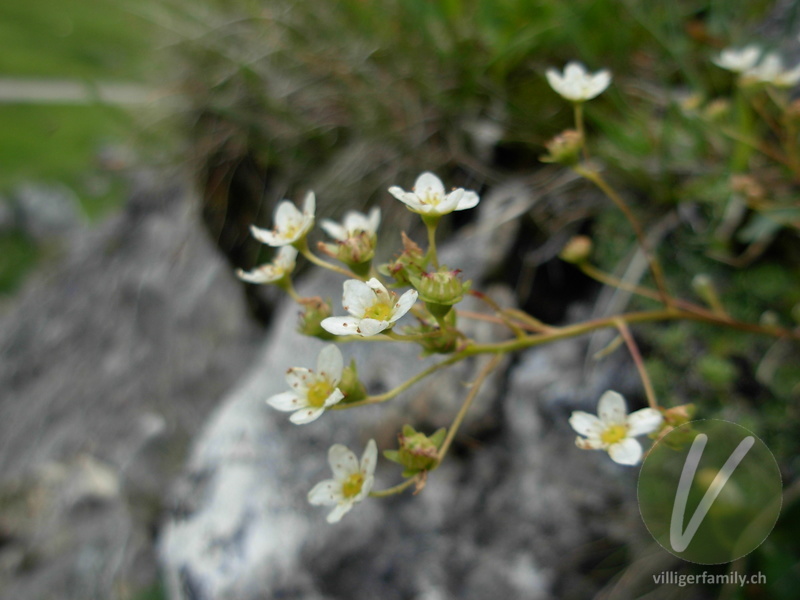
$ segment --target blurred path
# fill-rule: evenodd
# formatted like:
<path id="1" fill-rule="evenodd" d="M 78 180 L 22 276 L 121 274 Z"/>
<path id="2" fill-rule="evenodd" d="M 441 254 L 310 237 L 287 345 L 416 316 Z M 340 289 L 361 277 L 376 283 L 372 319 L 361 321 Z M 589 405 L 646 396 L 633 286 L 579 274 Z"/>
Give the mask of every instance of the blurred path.
<path id="1" fill-rule="evenodd" d="M 0 104 L 20 103 L 51 104 L 91 104 L 99 102 L 107 104 L 126 105 L 146 104 L 163 98 L 163 94 L 139 84 L 116 83 L 50 79 L 0 78 Z"/>

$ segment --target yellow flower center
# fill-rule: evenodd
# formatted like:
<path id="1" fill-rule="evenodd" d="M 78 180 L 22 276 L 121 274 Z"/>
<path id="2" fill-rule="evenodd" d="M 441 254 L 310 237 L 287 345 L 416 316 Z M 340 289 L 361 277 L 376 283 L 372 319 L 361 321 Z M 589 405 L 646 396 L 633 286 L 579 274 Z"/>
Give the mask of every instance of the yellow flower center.
<path id="1" fill-rule="evenodd" d="M 364 475 L 360 472 L 351 474 L 342 485 L 342 493 L 345 498 L 352 498 L 360 493 L 364 482 Z"/>
<path id="2" fill-rule="evenodd" d="M 386 322 L 391 316 L 392 311 L 391 307 L 383 303 L 379 302 L 367 309 L 364 313 L 363 318 L 368 318 Z"/>
<path id="3" fill-rule="evenodd" d="M 310 386 L 308 389 L 307 399 L 310 406 L 314 408 L 319 408 L 323 406 L 326 400 L 334 390 L 334 386 L 326 380 L 320 380 Z"/>
<path id="4" fill-rule="evenodd" d="M 602 442 L 608 445 L 612 445 L 621 441 L 627 437 L 627 426 L 623 425 L 612 425 L 605 429 L 600 436 Z"/>

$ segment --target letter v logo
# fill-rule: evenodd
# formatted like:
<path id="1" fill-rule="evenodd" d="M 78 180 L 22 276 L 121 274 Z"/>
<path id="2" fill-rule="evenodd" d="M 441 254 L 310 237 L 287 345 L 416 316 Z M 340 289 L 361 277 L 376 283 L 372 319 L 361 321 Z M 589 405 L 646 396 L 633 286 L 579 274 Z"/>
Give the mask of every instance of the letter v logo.
<path id="1" fill-rule="evenodd" d="M 670 543 L 674 551 L 680 553 L 686 550 L 694 537 L 712 505 L 736 469 L 755 443 L 754 436 L 748 436 L 741 441 L 729 457 L 714 479 L 698 505 L 687 526 L 685 531 L 682 531 L 689 493 L 700 461 L 707 443 L 708 438 L 707 434 L 698 434 L 694 440 L 683 467 L 675 498 L 670 525 Z"/>

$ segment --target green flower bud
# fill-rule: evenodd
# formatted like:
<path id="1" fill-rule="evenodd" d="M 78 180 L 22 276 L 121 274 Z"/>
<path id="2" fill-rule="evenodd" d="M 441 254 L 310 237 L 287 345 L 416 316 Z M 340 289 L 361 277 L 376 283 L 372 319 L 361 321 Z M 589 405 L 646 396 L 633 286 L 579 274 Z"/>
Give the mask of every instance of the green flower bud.
<path id="1" fill-rule="evenodd" d="M 300 313 L 298 328 L 299 333 L 324 340 L 332 340 L 338 337 L 321 328 L 321 321 L 333 315 L 330 301 L 324 301 L 319 297 L 312 297 L 310 298 L 303 298 L 298 301 L 303 306 L 304 311 Z"/>
<path id="2" fill-rule="evenodd" d="M 366 386 L 358 379 L 357 367 L 354 358 L 349 365 L 343 369 L 341 379 L 337 386 L 344 395 L 343 403 L 354 402 L 365 399 L 367 396 Z"/>
<path id="3" fill-rule="evenodd" d="M 567 166 L 571 166 L 577 163 L 584 144 L 584 139 L 581 133 L 575 130 L 566 130 L 549 141 L 544 145 L 549 153 L 539 159 L 543 162 L 558 163 Z"/>
<path id="4" fill-rule="evenodd" d="M 419 298 L 428 305 L 434 304 L 434 308 L 428 307 L 435 316 L 442 316 L 435 313 L 437 306 L 450 307 L 463 299 L 464 294 L 468 292 L 471 286 L 471 281 L 461 282 L 460 276 L 461 270 L 451 270 L 442 265 L 437 272 L 410 275 L 411 285 L 419 292 Z M 449 308 L 444 313 L 448 312 Z"/>
<path id="5" fill-rule="evenodd" d="M 369 272 L 370 265 L 375 253 L 375 249 L 378 237 L 373 233 L 365 231 L 360 231 L 348 238 L 332 243 L 319 243 L 318 247 L 320 251 L 329 256 L 336 259 L 350 267 L 356 274 L 365 275 Z"/>
<path id="6" fill-rule="evenodd" d="M 414 242 L 403 232 L 401 234 L 404 249 L 402 253 L 394 260 L 381 266 L 378 270 L 383 274 L 394 278 L 398 285 L 410 285 L 409 275 L 423 273 L 426 265 L 425 254 L 419 246 Z"/>
<path id="7" fill-rule="evenodd" d="M 446 428 L 438 429 L 431 437 L 416 431 L 409 425 L 405 425 L 398 437 L 399 448 L 395 451 L 391 450 L 384 451 L 384 455 L 387 459 L 405 466 L 404 477 L 410 477 L 422 471 L 429 471 L 435 469 L 438 465 L 438 453 L 446 435 Z"/>
<path id="8" fill-rule="evenodd" d="M 573 236 L 561 251 L 559 255 L 563 261 L 574 264 L 580 264 L 585 262 L 590 258 L 593 246 L 593 241 L 587 236 L 583 235 Z"/>

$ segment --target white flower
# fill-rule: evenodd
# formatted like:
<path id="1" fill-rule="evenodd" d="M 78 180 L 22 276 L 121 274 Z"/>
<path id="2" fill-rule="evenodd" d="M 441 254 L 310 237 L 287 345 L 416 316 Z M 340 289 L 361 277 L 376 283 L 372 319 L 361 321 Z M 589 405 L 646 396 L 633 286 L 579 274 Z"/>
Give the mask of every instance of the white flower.
<path id="1" fill-rule="evenodd" d="M 274 220 L 275 224 L 271 231 L 251 226 L 252 235 L 261 242 L 274 247 L 289 245 L 303 239 L 313 226 L 315 215 L 315 196 L 313 192 L 309 192 L 305 197 L 302 214 L 293 203 L 284 199 L 277 207 Z"/>
<path id="2" fill-rule="evenodd" d="M 608 452 L 612 460 L 622 465 L 636 465 L 642 457 L 642 447 L 634 437 L 657 431 L 662 422 L 663 418 L 660 412 L 651 408 L 641 409 L 628 415 L 624 397 L 613 391 L 606 391 L 601 397 L 598 404 L 598 417 L 582 411 L 573 412 L 569 420 L 570 426 L 582 436 L 576 439 L 576 445 L 583 449 L 602 449 Z"/>
<path id="3" fill-rule="evenodd" d="M 296 424 L 303 424 L 311 422 L 319 418 L 326 409 L 336 404 L 343 399 L 344 395 L 337 386 L 341 379 L 343 367 L 343 358 L 338 348 L 334 345 L 328 345 L 319 353 L 316 372 L 309 369 L 297 367 L 290 368 L 286 374 L 286 381 L 292 390 L 275 395 L 267 399 L 267 403 L 275 409 L 283 411 L 294 411 L 289 420 Z"/>
<path id="4" fill-rule="evenodd" d="M 329 317 L 321 321 L 321 326 L 327 331 L 336 335 L 360 335 L 365 337 L 374 335 L 391 327 L 399 319 L 408 312 L 417 300 L 418 294 L 417 290 L 407 290 L 398 300 L 395 293 L 389 292 L 377 279 L 373 278 L 366 283 L 355 279 L 345 281 L 343 288 L 343 307 L 350 313 L 351 317 Z"/>
<path id="5" fill-rule="evenodd" d="M 417 178 L 412 192 L 408 192 L 397 186 L 390 187 L 388 191 L 407 206 L 411 211 L 423 215 L 438 216 L 475 207 L 479 202 L 479 197 L 474 191 L 457 188 L 446 195 L 442 181 L 435 174 L 428 172 L 424 172 Z"/>
<path id="6" fill-rule="evenodd" d="M 236 271 L 237 276 L 241 279 L 247 282 L 259 284 L 274 283 L 279 281 L 292 272 L 295 266 L 298 252 L 293 246 L 283 246 L 279 251 L 275 259 L 270 263 L 265 264 L 246 272 L 240 269 Z"/>
<path id="7" fill-rule="evenodd" d="M 342 224 L 326 219 L 320 222 L 321 228 L 332 238 L 338 241 L 344 241 L 363 232 L 373 235 L 377 234 L 377 230 L 379 226 L 381 217 L 380 209 L 376 207 L 372 209 L 368 215 L 355 211 L 351 211 L 346 214 Z"/>
<path id="8" fill-rule="evenodd" d="M 327 519 L 328 523 L 336 523 L 348 512 L 352 509 L 353 505 L 363 500 L 370 492 L 374 483 L 374 472 L 377 460 L 377 448 L 374 440 L 370 440 L 362 456 L 360 464 L 354 454 L 345 445 L 335 444 L 329 449 L 328 458 L 330 466 L 333 472 L 333 478 L 318 483 L 308 494 L 308 501 L 313 505 L 335 505 L 334 509 L 328 514 Z"/>
<path id="9" fill-rule="evenodd" d="M 791 70 L 785 69 L 782 59 L 777 53 L 767 53 L 758 65 L 746 71 L 742 76 L 748 80 L 767 83 L 780 87 L 791 87 L 800 82 L 800 64 Z"/>
<path id="10" fill-rule="evenodd" d="M 567 64 L 564 70 L 563 76 L 555 69 L 547 69 L 546 76 L 549 84 L 559 95 L 573 102 L 582 102 L 596 97 L 608 87 L 611 81 L 611 73 L 607 70 L 602 70 L 590 75 L 581 63 L 573 61 Z"/>
<path id="11" fill-rule="evenodd" d="M 724 69 L 737 73 L 742 73 L 751 69 L 756 65 L 761 54 L 761 49 L 755 45 L 749 45 L 741 49 L 729 48 L 722 51 L 718 57 L 711 59 L 715 64 Z"/>

